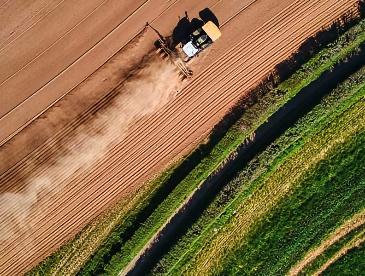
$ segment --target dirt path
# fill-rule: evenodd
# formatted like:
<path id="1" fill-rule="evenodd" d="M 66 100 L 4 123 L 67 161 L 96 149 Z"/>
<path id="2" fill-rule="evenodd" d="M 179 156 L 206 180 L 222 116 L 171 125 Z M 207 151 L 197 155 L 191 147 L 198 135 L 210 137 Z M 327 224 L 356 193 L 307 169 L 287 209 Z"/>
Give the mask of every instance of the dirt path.
<path id="1" fill-rule="evenodd" d="M 9 234 L 1 243 L 0 274 L 16 274 L 29 268 L 75 234 L 90 220 L 125 194 L 133 192 L 149 177 L 192 148 L 248 89 L 252 87 L 278 63 L 288 57 L 304 40 L 348 11 L 358 1 L 332 0 L 302 1 L 288 0 L 269 1 L 259 0 L 250 5 L 251 1 L 201 1 L 197 4 L 186 0 L 172 2 L 152 1 L 138 2 L 140 9 L 136 8 L 137 1 L 130 1 L 125 10 L 118 6 L 106 8 L 106 12 L 97 16 L 82 29 L 82 20 L 105 5 L 100 1 L 88 1 L 89 6 L 75 7 L 75 13 L 80 12 L 71 33 L 69 27 L 62 25 L 58 38 L 52 37 L 41 45 L 27 48 L 27 40 L 6 51 L 18 61 L 0 74 L 4 81 L 0 86 L 0 97 L 3 97 L 6 85 L 16 93 L 18 98 L 6 96 L 0 100 L 4 105 L 0 110 L 8 113 L 0 119 L 0 140 L 5 140 L 21 129 L 37 114 L 48 108 L 51 103 L 69 91 L 93 72 L 141 30 L 147 20 L 162 28 L 161 32 L 168 34 L 176 22 L 177 15 L 183 15 L 186 9 L 191 17 L 196 16 L 198 11 L 208 6 L 212 9 L 222 23 L 223 38 L 199 58 L 199 64 L 193 64 L 195 76 L 176 96 L 154 112 L 146 115 L 143 111 L 133 114 L 126 134 L 121 138 L 118 121 L 100 120 L 87 131 L 103 130 L 109 125 L 114 126 L 102 137 L 111 145 L 99 159 L 73 162 L 79 151 L 98 144 L 98 140 L 86 135 L 76 140 L 67 137 L 76 126 L 68 126 L 56 134 L 50 133 L 43 138 L 47 142 L 36 149 L 25 150 L 26 154 L 19 151 L 19 159 L 8 160 L 15 165 L 3 168 L 4 172 L 0 177 L 0 192 L 4 195 L 15 195 L 15 201 L 7 205 L 5 201 L 0 201 L 0 209 L 8 215 L 8 222 L 15 223 L 15 230 L 2 232 Z M 147 30 L 138 49 L 146 49 L 155 38 L 155 34 Z M 65 139 L 65 147 L 60 149 L 55 156 L 50 156 L 47 150 L 61 138 Z M 36 185 L 34 189 L 30 189 L 34 179 L 46 181 L 48 185 Z M 108 71 L 102 76 L 94 75 L 94 83 L 102 83 Z M 11 140 L 0 150 L 16 147 L 16 143 Z M 133 111 L 134 105 L 127 102 L 122 107 Z M 100 28 L 94 28 L 96 20 L 105 21 Z M 21 47 L 26 47 L 21 56 L 18 51 Z M 115 80 L 110 83 L 110 87 L 119 82 Z M 129 11 L 122 17 L 121 10 Z M 58 7 L 53 11 L 62 14 Z M 130 16 L 131 10 L 136 9 L 135 13 Z M 95 110 L 88 115 L 93 118 Z M 144 53 L 137 50 L 136 56 Z M 90 145 L 89 140 L 96 141 Z"/>
<path id="2" fill-rule="evenodd" d="M 342 257 L 347 254 L 347 252 L 356 247 L 360 247 L 365 241 L 365 233 L 364 231 L 359 235 L 357 236 L 352 240 L 331 258 L 316 271 L 316 272 L 312 274 L 315 276 L 323 275 L 321 274 L 330 266 Z"/>
<path id="3" fill-rule="evenodd" d="M 341 226 L 322 243 L 316 248 L 308 253 L 300 262 L 290 269 L 288 275 L 297 275 L 307 266 L 311 263 L 326 250 L 332 245 L 348 234 L 348 233 L 364 224 L 365 222 L 365 209 L 347 221 Z"/>

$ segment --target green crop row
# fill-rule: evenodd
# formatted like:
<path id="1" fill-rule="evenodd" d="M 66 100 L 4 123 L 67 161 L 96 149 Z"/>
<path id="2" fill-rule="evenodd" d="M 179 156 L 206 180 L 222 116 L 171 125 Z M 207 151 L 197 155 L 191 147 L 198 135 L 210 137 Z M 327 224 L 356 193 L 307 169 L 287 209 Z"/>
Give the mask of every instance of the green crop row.
<path id="1" fill-rule="evenodd" d="M 328 276 L 332 275 L 351 276 L 360 276 L 364 275 L 365 267 L 365 242 L 360 247 L 356 247 L 351 250 L 345 255 L 341 258 L 335 262 L 324 271 L 322 275 Z"/>
<path id="2" fill-rule="evenodd" d="M 244 192 L 248 193 L 248 183 L 255 181 L 259 177 L 265 175 L 269 168 L 279 161 L 285 153 L 290 151 L 290 148 L 303 143 L 305 137 L 309 136 L 316 132 L 334 118 L 340 114 L 360 98 L 363 97 L 363 93 L 360 89 L 365 85 L 365 68 L 363 68 L 338 87 L 323 99 L 320 105 L 317 106 L 297 123 L 295 126 L 287 130 L 285 134 L 272 143 L 264 152 L 254 158 L 242 171 L 239 176 L 232 181 L 228 183 L 206 210 L 192 226 L 187 232 L 159 262 L 153 269 L 154 274 L 165 273 L 171 268 L 176 269 L 181 265 L 186 264 L 193 253 L 196 252 L 205 241 L 209 240 L 212 230 L 214 233 L 215 221 L 220 214 L 229 213 L 226 209 L 227 204 L 234 198 L 236 194 Z M 247 183 L 242 186 L 241 183 Z M 221 221 L 220 225 L 225 223 Z"/>
<path id="3" fill-rule="evenodd" d="M 323 264 L 336 254 L 339 250 L 345 246 L 353 239 L 357 236 L 362 234 L 363 236 L 365 229 L 365 225 L 364 224 L 357 228 L 356 228 L 349 233 L 333 244 L 328 248 L 319 256 L 300 272 L 300 275 L 313 275 L 313 273 L 319 269 Z"/>
<path id="4" fill-rule="evenodd" d="M 203 181 L 213 172 L 217 169 L 227 156 L 237 148 L 242 141 L 248 137 L 276 111 L 299 92 L 304 87 L 316 79 L 323 73 L 342 61 L 350 54 L 355 52 L 361 43 L 365 41 L 365 34 L 359 30 L 365 30 L 365 22 L 362 22 L 337 40 L 341 47 L 338 47 L 336 43 L 325 49 L 316 56 L 298 74 L 294 74 L 288 81 L 293 85 L 290 90 L 285 82 L 276 89 L 271 91 L 262 98 L 257 105 L 246 110 L 243 117 L 246 128 L 243 132 L 241 127 L 243 121 L 231 128 L 221 140 L 213 149 L 208 156 L 203 159 L 177 186 L 167 197 L 139 227 L 128 240 L 119 245 L 121 250 L 113 256 L 109 263 L 103 263 L 101 259 L 91 259 L 87 266 L 94 268 L 91 270 L 86 270 L 92 273 L 96 270 L 100 272 L 100 266 L 107 274 L 116 274 L 126 266 L 140 251 L 158 230 L 181 205 L 184 201 L 199 185 Z M 303 78 L 303 72 L 307 77 Z M 98 265 L 92 265 L 95 261 Z"/>

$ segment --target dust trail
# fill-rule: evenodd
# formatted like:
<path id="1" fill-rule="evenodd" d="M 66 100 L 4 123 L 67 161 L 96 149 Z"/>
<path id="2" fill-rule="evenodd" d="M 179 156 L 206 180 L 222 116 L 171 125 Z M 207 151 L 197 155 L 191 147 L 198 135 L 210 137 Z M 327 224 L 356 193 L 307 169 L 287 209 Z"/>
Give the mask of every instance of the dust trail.
<path id="1" fill-rule="evenodd" d="M 40 212 L 46 206 L 38 206 L 37 202 L 46 200 L 50 197 L 60 193 L 72 179 L 76 175 L 91 166 L 104 155 L 107 150 L 125 137 L 131 124 L 144 116 L 157 112 L 170 100 L 174 97 L 181 84 L 174 65 L 156 58 L 150 58 L 119 88 L 120 92 L 104 110 L 98 112 L 91 121 L 77 128 L 72 138 L 67 143 L 62 150 L 62 155 L 57 157 L 51 166 L 48 165 L 47 169 L 38 169 L 25 183 L 26 189 L 21 193 L 4 193 L 0 195 L 0 245 L 4 245 L 9 241 L 14 240 L 22 235 L 31 238 L 32 222 L 29 217 Z"/>

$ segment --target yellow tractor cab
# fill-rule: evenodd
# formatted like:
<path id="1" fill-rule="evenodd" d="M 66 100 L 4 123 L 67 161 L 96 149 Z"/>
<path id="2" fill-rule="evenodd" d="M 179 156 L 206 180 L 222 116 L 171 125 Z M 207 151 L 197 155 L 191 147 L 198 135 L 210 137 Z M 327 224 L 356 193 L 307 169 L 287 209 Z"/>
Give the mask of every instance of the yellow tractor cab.
<path id="1" fill-rule="evenodd" d="M 213 22 L 209 21 L 207 23 L 200 28 L 194 31 L 190 36 L 190 41 L 183 46 L 183 50 L 186 55 L 189 59 L 195 56 L 204 49 L 206 48 L 218 39 L 221 35 L 221 33 L 219 29 Z"/>

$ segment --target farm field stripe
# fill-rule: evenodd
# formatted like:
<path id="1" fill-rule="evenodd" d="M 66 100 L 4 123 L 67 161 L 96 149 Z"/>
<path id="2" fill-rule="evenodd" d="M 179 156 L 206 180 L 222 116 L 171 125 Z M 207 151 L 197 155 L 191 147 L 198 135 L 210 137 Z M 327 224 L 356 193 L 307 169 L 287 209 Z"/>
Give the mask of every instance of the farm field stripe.
<path id="1" fill-rule="evenodd" d="M 72 32 L 76 30 L 83 24 L 93 16 L 102 6 L 110 0 L 104 0 L 96 7 L 86 16 L 79 22 L 65 33 L 64 35 L 60 37 L 45 49 L 41 52 L 37 54 L 34 58 L 29 61 L 16 71 L 9 76 L 3 81 L 0 84 L 0 90 L 9 81 L 15 76 L 19 74 L 26 69 L 31 66 L 40 58 L 46 53 L 50 51 L 53 47 L 62 42 L 65 37 L 72 35 Z M 129 19 L 134 13 L 133 13 L 127 17 L 121 22 L 110 32 L 105 35 L 96 42 L 94 44 L 90 45 L 88 49 L 79 55 L 79 56 L 74 58 L 74 60 L 44 84 L 42 84 L 39 88 L 35 90 L 25 97 L 22 101 L 17 103 L 12 109 L 1 115 L 1 117 L 5 117 L 14 110 L 30 99 L 35 94 L 53 80 L 55 79 L 84 56 L 98 45 L 116 28 L 121 25 Z M 142 7 L 150 0 L 145 0 L 135 11 L 139 10 Z"/>
<path id="2" fill-rule="evenodd" d="M 7 142 L 18 133 L 32 122 L 38 118 L 43 114 L 66 95 L 80 84 L 87 79 L 87 76 L 65 92 L 61 95 L 60 95 L 42 111 L 40 111 L 32 118 L 28 121 L 16 129 L 0 142 L 0 146 Z M 60 73 L 47 83 L 42 86 L 27 99 L 22 102 L 22 104 L 25 103 L 38 93 L 43 93 L 43 90 L 47 88 L 48 85 L 53 83 L 53 81 L 57 81 L 63 74 L 72 69 L 76 62 L 83 59 L 82 58 L 97 47 L 96 43 L 94 48 L 93 47 L 87 52 L 78 58 L 79 59 L 66 68 Z M 142 32 L 144 28 L 142 28 L 136 32 L 134 36 L 127 41 L 124 46 L 126 45 L 138 36 Z M 108 34 L 102 39 L 109 38 L 120 26 L 124 22 L 122 22 Z M 169 4 L 170 5 L 166 8 L 170 8 L 181 0 L 179 0 Z M 154 21 L 164 14 L 162 11 L 158 16 L 157 16 L 152 20 Z M 106 60 L 108 60 L 120 50 L 119 49 L 108 57 Z M 8 114 L 17 110 L 17 108 L 13 108 Z M 96 68 L 95 71 L 99 69 L 103 64 Z M 150 1 L 152 0 L 146 0 L 146 3 Z M 15 118 L 11 117 L 11 121 Z M 0 123 L 3 118 L 0 118 Z M 132 13 L 129 17 L 133 15 Z M 100 39 L 99 43 L 102 41 Z"/>
<path id="3" fill-rule="evenodd" d="M 190 100 L 190 99 L 189 98 L 189 100 Z"/>
<path id="4" fill-rule="evenodd" d="M 182 107 L 186 106 L 188 103 L 192 101 L 192 97 L 195 95 L 189 93 L 185 98 L 184 96 L 184 101 L 180 102 L 179 101 L 180 105 L 178 107 L 179 111 L 180 111 Z M 167 114 L 163 117 L 167 119 L 171 118 L 170 114 Z M 140 129 L 140 128 L 138 129 L 139 133 L 144 133 L 145 131 L 145 129 Z M 155 120 L 153 122 L 149 122 L 149 124 L 154 125 L 157 119 L 153 119 Z M 145 135 L 145 137 L 141 138 L 139 142 L 147 137 L 147 135 Z M 25 162 L 19 162 L 20 165 L 25 164 L 27 163 Z M 41 150 L 45 151 L 47 150 L 43 148 L 45 147 L 41 147 Z M 172 113 L 174 112 L 172 109 L 168 110 Z M 10 175 L 9 178 L 12 178 L 13 176 L 14 175 Z M 71 125 L 73 126 L 69 128 L 74 128 L 74 125 Z M 90 112 L 90 113 L 94 111 L 94 110 Z M 130 147 L 133 148 L 133 146 Z M 167 113 L 169 112 L 164 112 Z M 261 44 L 260 42 L 259 44 Z M 224 68 L 223 70 L 225 70 Z"/>
<path id="5" fill-rule="evenodd" d="M 1 3 L 0 4 L 0 8 L 7 4 L 7 3 L 11 1 L 12 0 L 1 0 L 5 2 Z"/>
<path id="6" fill-rule="evenodd" d="M 101 6 L 107 1 L 110 1 L 108 0 L 97 0 L 102 2 L 91 8 L 91 11 L 84 16 L 84 17 L 68 30 L 65 30 L 64 34 L 63 34 L 54 41 L 47 47 L 40 52 L 35 54 L 37 55 L 36 56 L 28 61 L 19 68 L 13 72 L 9 74 L 4 76 L 0 83 L 0 88 L 10 79 L 20 71 L 22 71 L 22 69 L 26 67 L 45 52 L 55 44 L 66 35 L 74 29 L 91 15 Z M 10 48 L 10 44 L 9 47 L 5 47 L 1 50 L 0 51 L 0 56 L 2 55 L 1 52 L 3 52 L 5 48 Z M 65 1 L 68 2 L 68 0 Z"/>
<path id="7" fill-rule="evenodd" d="M 188 100 L 190 100 L 189 98 Z M 42 148 L 41 146 L 40 148 Z M 24 163 L 23 161 L 22 163 Z M 189 93 L 189 95 L 190 95 L 190 94 Z"/>
<path id="8" fill-rule="evenodd" d="M 336 254 L 330 259 L 313 274 L 313 275 L 317 276 L 322 274 L 330 265 L 334 263 L 342 257 L 350 250 L 356 247 L 360 247 L 365 241 L 365 231 L 363 231 L 353 239 Z"/>
<path id="9" fill-rule="evenodd" d="M 212 74 L 216 77 L 220 76 L 219 73 L 223 72 L 224 68 L 230 68 L 224 65 L 225 61 L 235 59 L 238 54 L 250 53 L 246 47 L 242 47 L 243 44 L 248 42 L 253 39 L 255 42 L 258 36 L 260 42 L 261 41 L 263 42 L 266 40 L 260 35 L 267 27 L 267 31 L 274 29 L 278 29 L 274 27 L 279 23 L 284 20 L 280 17 L 285 15 L 290 17 L 294 13 L 308 2 L 297 0 L 270 20 L 264 23 L 264 24 L 235 45 L 224 55 L 219 58 L 209 66 L 199 75 L 190 82 L 188 87 L 185 88 L 187 94 L 193 90 L 200 86 L 204 86 L 208 83 L 211 83 L 206 78 L 215 79 Z M 291 7 L 296 7 L 295 4 L 299 4 L 299 8 L 291 10 Z M 217 72 L 217 68 L 221 68 L 222 67 L 222 71 Z M 272 33 L 270 31 L 270 36 Z M 245 52 L 240 51 L 244 50 Z"/>
<path id="10" fill-rule="evenodd" d="M 55 6 L 50 9 L 41 17 L 37 20 L 35 21 L 29 26 L 25 29 L 19 33 L 18 32 L 17 36 L 13 37 L 16 33 L 11 35 L 4 41 L 0 43 L 0 54 L 4 48 L 11 44 L 21 36 L 35 25 L 40 22 L 51 13 L 55 10 L 56 10 L 58 6 L 62 4 L 65 0 L 57 0 L 59 1 Z M 39 13 L 44 10 L 49 6 L 50 6 L 50 3 L 44 6 L 44 7 L 31 17 L 32 18 L 36 17 Z"/>
<path id="11" fill-rule="evenodd" d="M 0 143 L 0 146 L 8 141 L 33 121 L 35 120 L 56 103 L 81 83 L 86 80 L 88 76 L 87 76 L 65 92 L 61 95 L 60 95 L 42 111 L 37 113 L 36 115 L 23 125 L 19 127 L 11 133 L 8 137 L 3 139 Z M 66 68 L 59 74 L 32 94 L 27 100 L 23 101 L 23 103 L 27 102 L 30 98 L 34 97 L 38 93 L 43 93 L 42 91 L 47 88 L 48 85 L 53 83 L 53 81 L 57 81 L 62 75 L 72 69 L 76 62 L 80 60 L 85 56 L 91 52 L 96 48 L 97 44 L 95 44 L 95 47 L 93 47 L 87 52 L 78 58 L 79 59 Z M 122 22 L 102 39 L 99 43 L 104 39 L 108 38 L 115 33 L 123 22 Z M 138 36 L 142 32 L 144 28 L 142 28 L 136 32 L 134 36 L 129 39 L 125 44 L 126 45 Z M 105 59 L 108 60 L 118 52 L 123 46 Z M 99 69 L 105 62 L 95 69 L 95 70 Z M 14 108 L 9 113 L 13 112 L 18 108 Z M 3 118 L 0 118 L 0 123 Z M 154 19 L 158 18 L 161 14 Z M 146 0 L 147 2 L 152 0 Z M 171 3 L 169 7 L 172 5 Z"/>
<path id="12" fill-rule="evenodd" d="M 297 275 L 307 266 L 311 263 L 326 250 L 333 244 L 340 240 L 343 237 L 353 230 L 357 228 L 365 223 L 365 209 L 360 212 L 361 213 L 356 214 L 333 232 L 332 234 L 317 247 L 309 251 L 303 259 L 293 267 L 292 267 L 288 273 L 288 275 Z"/>

